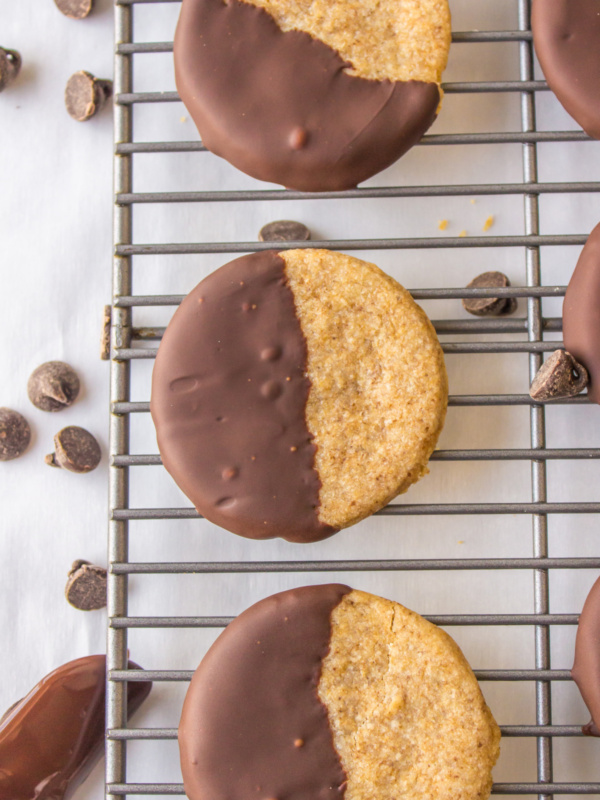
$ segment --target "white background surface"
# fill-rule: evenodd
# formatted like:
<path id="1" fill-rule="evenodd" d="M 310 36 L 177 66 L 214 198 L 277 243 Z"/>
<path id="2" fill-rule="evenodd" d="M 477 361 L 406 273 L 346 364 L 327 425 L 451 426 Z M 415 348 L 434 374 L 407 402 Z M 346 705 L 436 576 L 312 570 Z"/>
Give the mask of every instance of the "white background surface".
<path id="1" fill-rule="evenodd" d="M 25 65 L 16 83 L 0 96 L 0 261 L 1 267 L 0 404 L 20 410 L 30 421 L 34 440 L 25 457 L 0 466 L 0 711 L 22 696 L 46 673 L 68 660 L 105 650 L 104 612 L 81 613 L 65 603 L 63 590 L 70 563 L 78 557 L 106 564 L 108 364 L 98 359 L 102 306 L 110 301 L 112 169 L 112 127 L 110 110 L 81 125 L 65 113 L 62 96 L 69 75 L 82 68 L 106 78 L 112 73 L 112 12 L 109 0 L 98 0 L 91 18 L 76 23 L 63 17 L 49 0 L 0 1 L 1 45 L 20 50 Z M 462 230 L 478 236 L 488 215 L 496 216 L 490 235 L 523 233 L 521 197 L 475 197 L 411 200 L 329 201 L 137 206 L 134 215 L 134 242 L 254 241 L 262 224 L 277 218 L 299 219 L 313 229 L 314 239 L 457 235 Z M 531 556 L 531 522 L 529 517 L 376 518 L 320 544 L 301 547 L 282 542 L 248 542 L 199 521 L 131 523 L 131 560 L 239 560 Z M 147 576 L 131 580 L 130 615 L 232 615 L 274 590 L 332 579 L 387 596 L 424 613 L 525 613 L 533 610 L 532 574 L 519 572 Z M 523 178 L 520 145 L 416 148 L 369 185 L 512 182 Z M 462 286 L 484 269 L 502 269 L 517 286 L 525 281 L 523 250 L 518 248 L 362 253 L 410 287 Z M 529 462 L 432 464 L 431 473 L 401 502 L 530 501 Z M 245 188 L 261 186 L 207 153 L 134 157 L 134 191 Z M 440 448 L 529 447 L 529 424 L 527 408 L 452 409 L 440 442 Z M 452 356 L 447 359 L 451 394 L 528 391 L 527 356 Z M 520 130 L 519 97 L 501 95 L 449 96 L 431 133 Z M 534 667 L 531 628 L 453 628 L 452 632 L 475 668 Z M 194 669 L 216 631 L 133 630 L 130 636 L 131 656 L 148 669 Z M 227 255 L 134 258 L 134 293 L 186 293 L 208 272 L 228 260 Z M 79 371 L 83 392 L 74 407 L 58 414 L 40 412 L 27 401 L 26 381 L 33 368 L 49 359 L 65 359 Z M 445 80 L 518 79 L 517 44 L 455 45 Z M 99 438 L 104 455 L 100 468 L 88 475 L 75 475 L 44 465 L 55 432 L 70 423 L 86 427 Z M 541 181 L 600 180 L 600 143 L 539 146 Z M 594 195 L 542 196 L 541 233 L 587 233 L 600 220 L 600 203 Z M 549 447 L 600 446 L 598 408 L 554 408 L 547 410 Z M 134 115 L 136 140 L 193 139 L 197 136 L 184 108 L 178 103 L 136 106 Z M 129 782 L 180 782 L 176 743 L 148 742 L 129 745 Z M 597 517 L 573 515 L 549 519 L 550 556 L 598 555 Z M 549 462 L 549 500 L 598 500 L 599 463 Z M 454 30 L 517 28 L 516 1 L 454 0 Z M 555 740 L 555 780 L 600 780 L 598 740 Z M 534 684 L 487 684 L 482 687 L 500 724 L 535 723 Z M 131 469 L 132 507 L 190 505 L 160 467 Z M 551 612 L 578 612 L 596 574 L 585 571 L 558 571 L 551 574 Z M 185 684 L 157 684 L 135 725 L 176 727 Z M 505 739 L 496 781 L 535 781 L 534 739 Z M 171 40 L 179 5 L 148 4 L 135 7 L 136 41 Z M 174 89 L 170 54 L 135 56 L 135 91 Z M 575 263 L 579 248 L 543 248 L 543 282 L 566 284 Z M 588 718 L 574 685 L 554 686 L 554 723 L 580 724 Z M 550 94 L 537 95 L 538 124 L 541 129 L 577 129 Z M 552 630 L 552 667 L 570 668 L 575 630 L 567 626 Z M 149 416 L 132 417 L 132 453 L 157 452 Z M 133 364 L 133 400 L 147 400 L 151 361 Z M 432 318 L 467 318 L 457 300 L 423 304 Z M 173 310 L 152 308 L 135 311 L 134 324 L 165 324 Z M 77 800 L 102 796 L 101 765 L 76 795 Z M 545 315 L 559 316 L 560 301 L 544 301 Z M 443 217 L 450 221 L 443 235 L 436 226 Z"/>

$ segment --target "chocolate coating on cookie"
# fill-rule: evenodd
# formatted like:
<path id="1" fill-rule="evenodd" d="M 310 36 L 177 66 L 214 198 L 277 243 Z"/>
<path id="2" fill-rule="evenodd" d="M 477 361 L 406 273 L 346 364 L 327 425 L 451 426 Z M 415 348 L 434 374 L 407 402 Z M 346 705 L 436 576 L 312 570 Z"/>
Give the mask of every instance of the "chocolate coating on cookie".
<path id="1" fill-rule="evenodd" d="M 58 800 L 69 797 L 75 788 L 83 782 L 104 751 L 106 658 L 101 654 L 71 661 L 46 676 L 27 696 L 12 707 L 0 722 L 0 800 Z M 151 682 L 127 682 L 128 714 L 132 714 L 143 702 L 151 690 Z M 140 668 L 131 661 L 128 668 Z"/>
<path id="2" fill-rule="evenodd" d="M 579 621 L 577 632 L 575 648 L 575 660 L 571 674 L 578 687 L 586 705 L 592 716 L 591 722 L 582 729 L 584 734 L 600 737 L 600 578 L 593 586 L 585 602 Z"/>
<path id="3" fill-rule="evenodd" d="M 600 139 L 600 0 L 533 0 L 531 19 L 535 49 L 543 71 L 550 87 L 566 110 L 582 127 L 587 134 Z"/>
<path id="4" fill-rule="evenodd" d="M 179 731 L 181 763 L 185 791 L 190 800 L 267 800 L 271 798 L 291 800 L 333 800 L 343 797 L 346 777 L 334 744 L 326 709 L 316 694 L 322 662 L 329 650 L 332 611 L 350 590 L 347 586 L 332 584 L 296 589 L 271 596 L 251 607 L 230 624 L 207 653 L 193 678 L 185 700 Z"/>
<path id="5" fill-rule="evenodd" d="M 351 65 L 329 46 L 301 31 L 282 31 L 266 11 L 239 0 L 184 0 L 175 37 L 174 51 L 177 88 L 197 126 L 205 146 L 251 176 L 302 191 L 344 190 L 353 187 L 390 165 L 417 142 L 434 121 L 441 98 L 436 82 L 372 80 L 347 74 Z"/>
<path id="6" fill-rule="evenodd" d="M 200 283 L 182 303 L 164 335 L 155 364 L 152 385 L 151 410 L 164 465 L 198 510 L 208 519 L 236 533 L 250 538 L 263 539 L 280 536 L 291 541 L 318 541 L 336 531 L 318 520 L 320 479 L 314 465 L 315 447 L 304 416 L 311 381 L 306 377 L 307 347 L 295 310 L 293 294 L 287 283 L 284 260 L 273 250 L 236 259 L 217 270 Z"/>
<path id="7" fill-rule="evenodd" d="M 563 307 L 563 332 L 565 348 L 586 368 L 589 376 L 588 397 L 593 402 L 600 403 L 600 223 L 592 231 L 582 251 L 566 291 Z M 598 7 L 600 12 L 600 1 Z"/>

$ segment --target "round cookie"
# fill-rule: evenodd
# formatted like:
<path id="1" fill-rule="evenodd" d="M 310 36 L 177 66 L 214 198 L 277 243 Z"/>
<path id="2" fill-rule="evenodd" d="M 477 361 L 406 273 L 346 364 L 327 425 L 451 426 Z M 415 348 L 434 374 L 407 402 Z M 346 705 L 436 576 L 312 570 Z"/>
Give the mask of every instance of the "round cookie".
<path id="1" fill-rule="evenodd" d="M 316 541 L 377 511 L 427 472 L 427 463 L 443 425 L 447 401 L 447 381 L 442 351 L 431 323 L 406 290 L 374 265 L 340 253 L 311 249 L 257 252 L 230 262 L 203 280 L 183 301 L 164 334 L 155 363 L 152 382 L 151 409 L 163 464 L 203 516 L 235 533 L 259 540 L 279 536 L 291 541 Z"/>
<path id="2" fill-rule="evenodd" d="M 531 21 L 535 50 L 548 84 L 566 110 L 581 126 L 588 135 L 600 140 L 600 0 L 533 0 Z"/>
<path id="3" fill-rule="evenodd" d="M 295 589 L 266 598 L 245 611 L 220 635 L 197 669 L 185 699 L 179 730 L 181 765 L 186 795 L 192 800 L 269 800 L 273 799 L 372 800 L 435 798 L 439 800 L 485 800 L 492 786 L 491 770 L 499 754 L 500 732 L 482 696 L 476 679 L 456 643 L 443 631 L 397 603 L 335 584 Z"/>
<path id="4" fill-rule="evenodd" d="M 594 584 L 587 597 L 579 620 L 576 638 L 574 663 L 571 674 L 593 719 L 581 729 L 585 735 L 600 737 L 600 577 Z"/>
<path id="5" fill-rule="evenodd" d="M 592 402 L 600 403 L 600 223 L 591 232 L 581 253 L 572 276 L 567 287 L 562 310 L 564 344 L 567 351 L 587 369 L 589 380 L 587 395 Z"/>
<path id="6" fill-rule="evenodd" d="M 419 140 L 435 119 L 441 102 L 440 79 L 447 60 L 451 34 L 448 0 L 380 0 L 375 6 L 354 0 L 183 0 L 174 43 L 175 74 L 178 91 L 196 124 L 206 147 L 251 176 L 305 192 L 350 189 L 393 163 Z"/>

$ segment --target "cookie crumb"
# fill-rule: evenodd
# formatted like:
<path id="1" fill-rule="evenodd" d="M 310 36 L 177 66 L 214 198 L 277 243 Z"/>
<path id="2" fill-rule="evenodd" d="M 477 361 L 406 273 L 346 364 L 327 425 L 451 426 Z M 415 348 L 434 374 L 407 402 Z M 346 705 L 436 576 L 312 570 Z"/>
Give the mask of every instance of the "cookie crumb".
<path id="1" fill-rule="evenodd" d="M 442 231 L 446 230 L 448 226 L 449 222 L 447 219 L 444 219 L 438 222 L 438 229 Z"/>
<path id="2" fill-rule="evenodd" d="M 107 577 L 106 569 L 93 565 L 89 562 L 81 559 L 74 562 L 69 573 L 68 579 L 65 589 L 65 596 L 70 605 L 82 611 L 96 610 L 106 607 Z"/>
<path id="3" fill-rule="evenodd" d="M 495 219 L 494 215 L 489 215 L 485 221 L 482 229 L 485 233 L 487 231 L 493 226 Z"/>
<path id="4" fill-rule="evenodd" d="M 458 233 L 459 238 L 463 238 L 467 236 L 467 231 L 463 229 L 464 230 L 461 230 L 459 234 Z"/>
<path id="5" fill-rule="evenodd" d="M 180 122 L 182 123 L 186 123 L 187 121 L 187 117 L 185 116 L 181 116 L 180 118 Z"/>

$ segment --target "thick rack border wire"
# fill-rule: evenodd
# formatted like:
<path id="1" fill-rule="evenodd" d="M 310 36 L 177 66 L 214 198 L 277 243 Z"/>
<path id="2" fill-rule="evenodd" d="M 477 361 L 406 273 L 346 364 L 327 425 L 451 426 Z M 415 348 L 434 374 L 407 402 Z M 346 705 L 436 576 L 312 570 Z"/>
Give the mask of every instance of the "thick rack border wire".
<path id="1" fill-rule="evenodd" d="M 106 797 L 115 800 L 125 795 L 184 795 L 181 784 L 134 784 L 126 782 L 126 745 L 131 740 L 176 739 L 176 729 L 133 729 L 127 727 L 126 684 L 128 680 L 189 681 L 192 672 L 128 670 L 127 631 L 131 628 L 191 627 L 224 627 L 230 620 L 224 617 L 128 617 L 127 583 L 129 574 L 196 573 L 399 571 L 414 570 L 532 570 L 534 582 L 534 614 L 429 616 L 433 622 L 445 625 L 532 625 L 535 632 L 535 669 L 477 670 L 479 679 L 536 682 L 536 725 L 502 726 L 503 735 L 537 738 L 537 780 L 532 783 L 495 783 L 492 793 L 529 795 L 600 794 L 599 783 L 554 783 L 552 765 L 552 738 L 582 735 L 579 726 L 551 724 L 551 682 L 570 680 L 569 671 L 550 668 L 550 625 L 576 625 L 578 615 L 549 613 L 549 569 L 600 568 L 600 558 L 548 558 L 548 514 L 573 513 L 600 513 L 600 502 L 549 503 L 547 499 L 546 462 L 550 459 L 600 458 L 600 449 L 546 449 L 545 410 L 526 395 L 463 395 L 450 397 L 450 406 L 530 406 L 530 449 L 435 451 L 434 460 L 522 460 L 531 462 L 532 490 L 531 502 L 399 505 L 381 510 L 380 514 L 407 515 L 530 514 L 533 528 L 533 558 L 473 559 L 186 563 L 128 563 L 128 520 L 192 518 L 198 516 L 194 509 L 129 509 L 128 467 L 161 463 L 159 457 L 129 454 L 129 415 L 148 412 L 149 403 L 130 401 L 130 360 L 153 357 L 155 350 L 132 348 L 134 339 L 148 338 L 149 331 L 132 329 L 132 307 L 177 305 L 182 297 L 132 295 L 132 256 L 142 254 L 225 253 L 257 251 L 270 245 L 254 242 L 193 244 L 135 245 L 132 241 L 133 208 L 137 203 L 291 199 L 310 197 L 299 192 L 280 190 L 166 193 L 132 193 L 132 159 L 136 153 L 203 151 L 201 142 L 134 143 L 132 136 L 132 104 L 178 101 L 177 93 L 133 93 L 132 64 L 134 54 L 171 51 L 172 43 L 133 43 L 133 14 L 136 3 L 175 2 L 179 0 L 115 0 L 115 71 L 114 246 L 111 377 L 109 570 L 108 587 Z M 540 132 L 536 130 L 534 94 L 548 89 L 544 81 L 535 81 L 529 0 L 518 0 L 518 30 L 453 33 L 454 42 L 518 42 L 520 81 L 454 83 L 443 86 L 446 93 L 515 92 L 521 95 L 521 132 L 435 135 L 425 136 L 420 145 L 521 143 L 524 181 L 515 184 L 372 188 L 323 193 L 324 198 L 365 198 L 520 194 L 524 201 L 524 236 L 313 241 L 310 246 L 347 250 L 513 246 L 526 249 L 526 286 L 501 290 L 430 289 L 413 291 L 416 300 L 495 296 L 527 298 L 527 318 L 438 322 L 439 333 L 526 333 L 524 341 L 444 344 L 446 353 L 529 353 L 529 374 L 532 379 L 542 362 L 543 352 L 556 349 L 561 343 L 544 341 L 544 331 L 561 331 L 561 319 L 543 319 L 540 298 L 564 296 L 565 286 L 541 286 L 540 253 L 541 245 L 582 245 L 585 236 L 539 234 L 539 194 L 600 191 L 597 183 L 538 183 L 536 144 L 543 142 L 575 142 L 589 138 L 580 132 Z M 561 402 L 586 403 L 585 395 Z"/>

